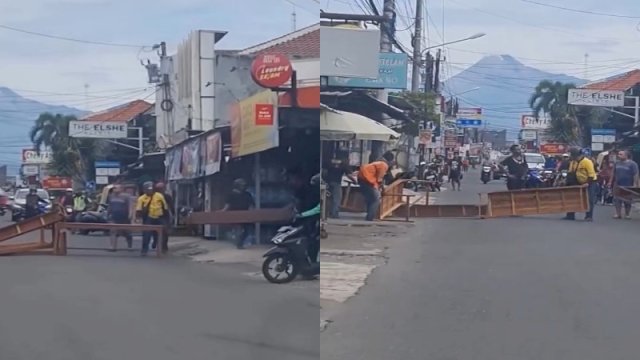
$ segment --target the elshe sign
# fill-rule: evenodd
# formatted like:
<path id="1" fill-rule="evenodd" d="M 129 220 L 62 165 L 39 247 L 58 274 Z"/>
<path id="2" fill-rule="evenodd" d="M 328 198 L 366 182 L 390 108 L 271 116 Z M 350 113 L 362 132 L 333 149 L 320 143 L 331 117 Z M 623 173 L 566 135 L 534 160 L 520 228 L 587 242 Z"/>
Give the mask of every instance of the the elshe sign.
<path id="1" fill-rule="evenodd" d="M 568 103 L 572 105 L 594 106 L 613 107 L 620 107 L 624 106 L 624 100 L 625 96 L 623 91 L 605 90 L 579 89 L 570 89 L 568 93 Z"/>
<path id="2" fill-rule="evenodd" d="M 92 121 L 69 121 L 69 136 L 79 138 L 101 138 L 108 139 L 127 138 L 127 124 L 122 122 Z"/>

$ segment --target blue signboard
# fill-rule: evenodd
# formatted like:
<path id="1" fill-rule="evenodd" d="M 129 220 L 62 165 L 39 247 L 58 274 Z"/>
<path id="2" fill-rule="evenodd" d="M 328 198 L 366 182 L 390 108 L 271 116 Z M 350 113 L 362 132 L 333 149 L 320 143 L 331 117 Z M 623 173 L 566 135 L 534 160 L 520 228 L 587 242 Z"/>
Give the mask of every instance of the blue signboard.
<path id="1" fill-rule="evenodd" d="M 95 161 L 95 168 L 120 168 L 120 163 L 116 161 Z"/>
<path id="2" fill-rule="evenodd" d="M 95 191 L 96 187 L 96 183 L 93 181 L 87 181 L 85 184 L 85 186 L 86 190 L 91 191 Z"/>
<path id="3" fill-rule="evenodd" d="M 408 58 L 406 54 L 400 53 L 379 53 L 379 75 L 378 79 L 372 79 L 352 77 L 327 77 L 327 86 L 358 88 L 376 88 L 403 89 L 407 89 L 407 74 Z"/>
<path id="4" fill-rule="evenodd" d="M 478 127 L 482 126 L 482 120 L 478 119 L 472 119 L 458 118 L 460 119 L 456 119 L 456 125 L 459 127 Z"/>
<path id="5" fill-rule="evenodd" d="M 592 129 L 591 131 L 591 135 L 616 135 L 616 130 L 614 129 Z"/>

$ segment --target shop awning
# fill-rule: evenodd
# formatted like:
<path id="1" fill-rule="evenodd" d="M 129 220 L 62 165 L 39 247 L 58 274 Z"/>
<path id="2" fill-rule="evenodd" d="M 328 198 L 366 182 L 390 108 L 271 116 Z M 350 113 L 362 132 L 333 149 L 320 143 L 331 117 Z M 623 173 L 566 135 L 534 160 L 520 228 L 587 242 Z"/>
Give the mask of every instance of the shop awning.
<path id="1" fill-rule="evenodd" d="M 400 134 L 385 126 L 367 117 L 357 114 L 333 109 L 321 103 L 320 130 L 320 136 L 321 140 L 332 140 L 336 141 L 359 140 L 388 141 L 398 138 Z"/>

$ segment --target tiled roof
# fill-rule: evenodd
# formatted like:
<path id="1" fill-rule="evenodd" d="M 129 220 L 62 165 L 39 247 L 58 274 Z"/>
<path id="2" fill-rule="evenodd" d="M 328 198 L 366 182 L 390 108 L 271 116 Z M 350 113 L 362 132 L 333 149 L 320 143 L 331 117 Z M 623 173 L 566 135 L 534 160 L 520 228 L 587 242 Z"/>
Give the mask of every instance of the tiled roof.
<path id="1" fill-rule="evenodd" d="M 637 69 L 618 75 L 602 80 L 586 84 L 580 87 L 580 88 L 596 90 L 609 90 L 626 91 L 632 88 L 640 83 L 640 69 Z"/>
<path id="2" fill-rule="evenodd" d="M 244 55 L 250 55 L 257 54 L 268 51 L 281 53 L 288 56 L 293 59 L 312 58 L 320 58 L 320 27 L 319 23 L 301 29 L 277 38 L 248 48 L 240 51 L 239 54 Z"/>
<path id="3" fill-rule="evenodd" d="M 102 111 L 96 113 L 90 114 L 83 118 L 83 120 L 90 121 L 97 121 L 128 122 L 134 119 L 141 114 L 146 112 L 154 106 L 154 105 L 143 100 L 136 100 L 131 102 L 121 105 Z"/>

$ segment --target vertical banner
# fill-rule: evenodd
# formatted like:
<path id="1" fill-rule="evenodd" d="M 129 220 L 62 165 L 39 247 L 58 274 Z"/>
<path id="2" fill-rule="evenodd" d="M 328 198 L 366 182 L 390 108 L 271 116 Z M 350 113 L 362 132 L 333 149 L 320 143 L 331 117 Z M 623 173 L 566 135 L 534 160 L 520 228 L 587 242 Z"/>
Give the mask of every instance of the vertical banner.
<path id="1" fill-rule="evenodd" d="M 276 94 L 269 90 L 265 90 L 239 102 L 232 109 L 231 127 L 232 157 L 238 157 L 260 152 L 278 146 L 279 140 L 277 102 Z"/>
<path id="2" fill-rule="evenodd" d="M 221 162 L 222 154 L 222 142 L 221 138 L 220 133 L 214 133 L 208 135 L 205 139 L 202 144 L 204 148 L 204 175 L 211 175 L 216 173 L 220 171 Z"/>

